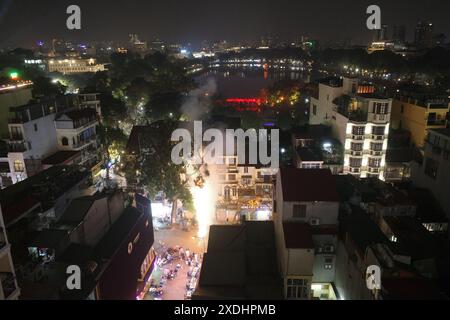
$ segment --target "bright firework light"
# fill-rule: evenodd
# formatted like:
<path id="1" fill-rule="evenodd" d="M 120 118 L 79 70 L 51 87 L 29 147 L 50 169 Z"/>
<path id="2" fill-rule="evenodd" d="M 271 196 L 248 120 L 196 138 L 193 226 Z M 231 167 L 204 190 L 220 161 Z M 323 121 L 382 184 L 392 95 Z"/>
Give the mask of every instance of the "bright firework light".
<path id="1" fill-rule="evenodd" d="M 199 168 L 189 163 L 186 168 L 187 170 L 187 176 L 189 180 L 190 189 L 192 196 L 198 228 L 197 237 L 202 240 L 206 239 L 208 234 L 210 225 L 214 222 L 215 218 L 218 190 L 217 175 L 213 173 L 214 169 L 214 165 L 211 166 L 207 165 L 203 165 Z M 203 157 L 201 150 L 199 155 Z"/>
<path id="2" fill-rule="evenodd" d="M 210 226 L 213 222 L 213 218 L 215 214 L 216 207 L 215 206 L 215 195 L 213 192 L 212 184 L 210 180 L 206 180 L 202 187 L 195 186 L 195 185 L 191 188 L 198 225 L 198 237 L 203 239 L 207 236 Z"/>

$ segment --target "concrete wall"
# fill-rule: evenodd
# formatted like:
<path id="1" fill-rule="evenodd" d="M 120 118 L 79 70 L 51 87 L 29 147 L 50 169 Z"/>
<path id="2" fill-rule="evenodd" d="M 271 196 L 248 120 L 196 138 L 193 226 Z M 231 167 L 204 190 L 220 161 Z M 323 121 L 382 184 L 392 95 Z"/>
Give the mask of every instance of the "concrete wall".
<path id="1" fill-rule="evenodd" d="M 54 113 L 50 115 L 46 116 L 23 124 L 24 132 L 24 136 L 27 141 L 31 143 L 31 150 L 27 152 L 27 156 L 32 157 L 36 159 L 41 159 L 46 157 L 52 154 L 57 151 L 56 142 L 56 134 L 53 121 L 55 116 Z M 37 129 L 35 131 L 35 124 Z"/>
<path id="2" fill-rule="evenodd" d="M 283 221 L 289 221 L 310 222 L 311 219 L 319 219 L 321 224 L 330 224 L 334 225 L 337 224 L 337 219 L 339 204 L 338 202 L 285 202 L 282 204 L 283 208 Z M 293 218 L 293 207 L 297 204 L 306 205 L 306 218 Z"/>
<path id="3" fill-rule="evenodd" d="M 372 300 L 372 293 L 366 288 L 365 275 L 361 273 L 359 266 L 350 259 L 349 254 L 343 242 L 339 242 L 337 251 L 335 285 L 342 300 Z"/>
<path id="4" fill-rule="evenodd" d="M 450 220 L 450 178 L 450 161 L 443 159 L 443 155 L 434 155 L 432 151 L 431 146 L 427 144 L 425 150 L 425 155 L 423 165 L 413 162 L 412 167 L 412 180 L 415 186 L 430 189 L 446 213 L 447 216 Z M 426 163 L 429 158 L 433 159 L 439 162 L 439 166 L 436 179 L 435 179 L 425 174 Z M 441 147 L 445 140 L 441 137 Z M 450 138 L 447 138 L 447 144 L 450 143 Z"/>
<path id="5" fill-rule="evenodd" d="M 301 249 L 295 248 L 297 249 L 287 249 L 287 271 L 286 276 L 294 275 L 303 276 L 312 276 L 313 270 L 314 258 L 315 258 L 313 249 Z"/>

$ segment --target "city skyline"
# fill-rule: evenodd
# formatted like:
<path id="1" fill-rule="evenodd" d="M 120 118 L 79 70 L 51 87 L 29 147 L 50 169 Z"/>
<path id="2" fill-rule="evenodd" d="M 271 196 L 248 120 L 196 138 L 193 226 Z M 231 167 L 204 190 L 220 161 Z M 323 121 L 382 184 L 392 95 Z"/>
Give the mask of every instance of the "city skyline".
<path id="1" fill-rule="evenodd" d="M 234 42 L 256 42 L 264 35 L 280 36 L 280 41 L 292 41 L 304 35 L 324 42 L 333 41 L 351 41 L 355 44 L 366 44 L 372 39 L 373 33 L 366 28 L 366 8 L 372 2 L 364 0 L 356 5 L 350 1 L 311 3 L 303 1 L 282 1 L 277 3 L 248 1 L 244 4 L 230 1 L 225 8 L 218 0 L 212 3 L 201 1 L 193 3 L 177 3 L 171 0 L 161 3 L 134 1 L 132 6 L 125 9 L 122 4 L 99 1 L 92 3 L 83 0 L 76 3 L 81 7 L 82 19 L 82 29 L 77 31 L 69 31 L 66 27 L 66 7 L 72 3 L 67 0 L 55 2 L 44 0 L 38 4 L 21 1 L 5 1 L 0 7 L 0 47 L 12 47 L 16 46 L 33 47 L 37 41 L 47 42 L 55 37 L 78 41 L 109 40 L 126 42 L 129 34 L 139 34 L 143 40 L 160 38 L 170 42 L 192 43 L 196 47 L 204 40 L 210 41 L 227 40 Z M 435 33 L 450 34 L 450 24 L 442 13 L 450 10 L 450 4 L 432 0 L 426 3 L 421 2 L 399 1 L 393 3 L 386 1 L 378 1 L 381 11 L 382 24 L 388 24 L 388 35 L 392 36 L 394 26 L 401 25 L 406 26 L 406 39 L 412 42 L 414 38 L 414 30 L 419 20 L 429 21 L 433 23 Z M 431 7 L 437 9 L 433 11 L 425 10 Z M 339 28 L 334 28 L 334 23 L 339 23 Z"/>

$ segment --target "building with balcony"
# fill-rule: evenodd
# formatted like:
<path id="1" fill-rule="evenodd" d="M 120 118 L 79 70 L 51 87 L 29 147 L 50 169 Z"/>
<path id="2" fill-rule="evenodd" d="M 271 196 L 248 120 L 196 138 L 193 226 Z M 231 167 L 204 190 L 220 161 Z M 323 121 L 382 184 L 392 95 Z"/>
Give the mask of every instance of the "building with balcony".
<path id="1" fill-rule="evenodd" d="M 79 93 L 78 96 L 81 109 L 82 108 L 91 108 L 95 110 L 96 110 L 98 116 L 101 120 L 102 115 L 101 110 L 101 108 L 100 93 Z"/>
<path id="2" fill-rule="evenodd" d="M 0 208 L 0 300 L 17 300 L 20 294 L 20 290 L 17 281 L 11 254 L 11 246 L 8 240 L 2 214 L 1 205 Z"/>
<path id="3" fill-rule="evenodd" d="M 366 84 L 360 84 L 357 78 L 344 77 L 342 78 L 328 78 L 319 82 L 319 97 L 311 99 L 310 124 L 323 124 L 331 126 L 333 135 L 344 147 L 344 163 L 343 174 L 350 173 L 360 177 L 366 177 L 375 176 L 384 180 L 385 158 L 389 131 L 391 108 L 391 100 L 375 93 L 373 88 L 369 91 Z"/>
<path id="4" fill-rule="evenodd" d="M 71 150 L 74 151 L 80 151 L 81 155 L 81 164 L 88 162 L 98 163 L 99 157 L 96 151 L 98 146 L 97 141 L 96 128 L 99 124 L 98 117 L 96 110 L 92 108 L 83 108 L 65 112 L 57 115 L 54 121 L 56 129 L 56 137 L 58 150 L 65 151 Z"/>
<path id="5" fill-rule="evenodd" d="M 218 221 L 238 222 L 243 215 L 249 220 L 270 220 L 272 216 L 273 188 L 275 172 L 272 168 L 258 165 L 242 164 L 238 164 L 238 156 L 232 156 L 224 156 L 223 165 L 213 165 L 213 172 L 217 175 L 218 181 L 218 193 L 216 215 Z"/>
<path id="6" fill-rule="evenodd" d="M 56 138 L 56 134 L 54 122 L 55 116 L 58 113 L 76 106 L 76 98 L 72 96 L 65 96 L 34 103 L 10 108 L 9 129 L 8 152 L 6 156 L 0 160 L 0 162 L 7 162 L 9 166 L 9 173 L 2 175 L 2 187 L 6 186 L 10 184 L 19 182 L 35 174 L 41 170 L 41 160 L 57 151 Z"/>
<path id="7" fill-rule="evenodd" d="M 450 102 L 447 94 L 440 94 L 425 92 L 421 92 L 420 89 L 408 91 L 402 91 L 394 98 L 392 105 L 392 128 L 397 129 L 403 129 L 411 132 L 411 141 L 417 148 L 423 148 L 427 134 L 427 130 L 434 129 L 445 128 L 447 123 L 448 117 L 450 110 Z"/>
<path id="8" fill-rule="evenodd" d="M 445 212 L 446 212 L 447 218 L 450 218 L 450 182 L 449 178 L 450 172 L 450 129 L 446 128 L 439 129 L 432 129 L 428 130 L 428 135 L 425 140 L 424 151 L 424 158 L 422 163 L 417 162 L 413 163 L 412 170 L 412 180 L 414 185 L 421 188 L 425 188 L 430 190 L 439 202 Z"/>
<path id="9" fill-rule="evenodd" d="M 95 109 L 79 107 L 78 98 L 74 96 L 64 96 L 35 103 L 10 108 L 11 115 L 8 126 L 9 130 L 9 138 L 7 142 L 8 150 L 0 159 L 3 169 L 1 173 L 1 186 L 5 187 L 23 180 L 52 165 L 63 164 L 82 164 L 89 168 L 98 163 L 100 158 L 96 136 L 96 128 L 98 121 Z"/>
<path id="10" fill-rule="evenodd" d="M 134 300 L 145 288 L 153 267 L 155 256 L 153 248 L 153 228 L 149 201 L 144 202 L 136 198 L 139 208 L 125 206 L 125 195 L 119 190 L 109 190 L 101 194 L 73 199 L 59 219 L 44 227 L 38 228 L 29 221 L 22 220 L 20 234 L 18 230 L 8 229 L 8 233 L 17 239 L 14 243 L 15 250 L 14 255 L 19 257 L 16 264 L 19 282 L 22 287 L 22 299 L 66 299 L 86 300 L 113 299 Z M 81 270 L 81 290 L 70 290 L 67 286 L 67 268 L 71 265 L 78 265 Z"/>
<path id="11" fill-rule="evenodd" d="M 328 169 L 307 169 L 281 168 L 278 173 L 276 183 L 276 200 L 274 204 L 274 223 L 279 266 L 284 282 L 284 296 L 288 299 L 337 299 L 337 292 L 334 287 L 338 224 L 338 217 L 339 201 L 335 177 Z"/>

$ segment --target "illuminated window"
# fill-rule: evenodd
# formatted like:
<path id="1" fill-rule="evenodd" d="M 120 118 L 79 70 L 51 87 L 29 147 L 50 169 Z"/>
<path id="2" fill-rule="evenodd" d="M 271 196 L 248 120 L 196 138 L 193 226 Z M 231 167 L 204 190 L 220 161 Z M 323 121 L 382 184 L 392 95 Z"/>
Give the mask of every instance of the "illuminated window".
<path id="1" fill-rule="evenodd" d="M 362 159 L 358 158 L 350 158 L 350 166 L 353 167 L 361 167 L 362 165 Z"/>
<path id="2" fill-rule="evenodd" d="M 364 135 L 365 129 L 365 127 L 361 126 L 353 126 L 352 131 L 353 134 L 356 135 Z"/>
<path id="3" fill-rule="evenodd" d="M 383 143 L 371 143 L 371 147 L 370 147 L 372 151 L 382 151 L 383 147 Z"/>
<path id="4" fill-rule="evenodd" d="M 381 159 L 369 159 L 369 166 L 372 167 L 379 168 L 381 165 Z"/>
<path id="5" fill-rule="evenodd" d="M 351 143 L 351 150 L 354 151 L 362 151 L 363 149 L 363 143 Z"/>
<path id="6" fill-rule="evenodd" d="M 372 134 L 375 135 L 384 135 L 385 130 L 385 126 L 373 126 L 372 129 Z"/>
<path id="7" fill-rule="evenodd" d="M 23 162 L 19 160 L 15 160 L 14 163 L 14 171 L 17 172 L 24 172 L 24 167 Z"/>

